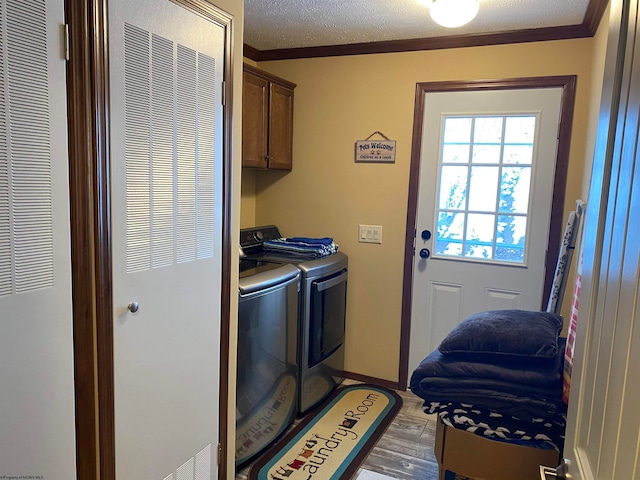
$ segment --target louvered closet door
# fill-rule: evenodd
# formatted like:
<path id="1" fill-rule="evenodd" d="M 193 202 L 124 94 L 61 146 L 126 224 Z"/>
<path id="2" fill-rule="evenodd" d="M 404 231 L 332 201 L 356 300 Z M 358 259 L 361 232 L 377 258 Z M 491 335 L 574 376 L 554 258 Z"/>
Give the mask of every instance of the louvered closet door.
<path id="1" fill-rule="evenodd" d="M 51 480 L 75 478 L 75 439 L 69 214 L 69 186 L 67 149 L 65 63 L 62 54 L 63 0 L 3 0 L 0 4 L 0 478 L 44 478 Z"/>
<path id="2" fill-rule="evenodd" d="M 217 477 L 215 458 L 218 440 L 221 272 L 222 82 L 225 29 L 167 0 L 132 1 L 118 0 L 109 3 L 113 252 L 116 475 L 118 479 L 144 479 L 199 480 Z M 126 307 L 136 301 L 139 309 L 133 313 Z"/>

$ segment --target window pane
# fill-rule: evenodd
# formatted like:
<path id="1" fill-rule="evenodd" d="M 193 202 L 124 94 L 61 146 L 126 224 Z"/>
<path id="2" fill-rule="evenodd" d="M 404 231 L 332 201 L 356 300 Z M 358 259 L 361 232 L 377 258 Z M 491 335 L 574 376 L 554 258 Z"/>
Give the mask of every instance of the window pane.
<path id="1" fill-rule="evenodd" d="M 504 149 L 503 158 L 503 162 L 509 164 L 532 164 L 533 149 L 533 145 L 505 145 Z"/>
<path id="2" fill-rule="evenodd" d="M 528 116 L 526 117 L 507 117 L 505 128 L 505 143 L 516 143 L 533 144 L 534 138 L 536 116 Z"/>
<path id="3" fill-rule="evenodd" d="M 502 172 L 500 191 L 499 212 L 527 213 L 528 209 L 531 171 L 531 167 L 503 167 Z"/>
<path id="4" fill-rule="evenodd" d="M 499 167 L 471 167 L 471 173 L 468 210 L 475 211 L 482 211 L 495 212 L 496 208 L 497 189 L 499 176 Z"/>
<path id="5" fill-rule="evenodd" d="M 523 264 L 532 169 L 535 132 L 537 117 L 533 115 L 497 116 L 472 116 L 460 117 L 452 116 L 443 118 L 443 137 L 438 194 L 437 224 L 435 225 L 434 254 L 518 263 Z"/>
<path id="6" fill-rule="evenodd" d="M 461 241 L 457 242 L 450 241 L 438 240 L 436 243 L 436 253 L 441 255 L 458 256 L 462 256 L 462 245 Z"/>
<path id="7" fill-rule="evenodd" d="M 500 144 L 502 137 L 502 127 L 503 117 L 480 117 L 475 119 L 474 134 L 474 143 L 495 143 Z"/>
<path id="8" fill-rule="evenodd" d="M 457 166 L 442 166 L 440 184 L 439 209 L 446 209 L 460 210 L 465 208 L 468 168 Z"/>
<path id="9" fill-rule="evenodd" d="M 443 139 L 444 143 L 470 143 L 471 131 L 471 118 L 467 117 L 446 117 L 444 121 L 444 135 Z"/>
<path id="10" fill-rule="evenodd" d="M 471 241 L 485 242 L 492 243 L 494 234 L 495 222 L 495 215 L 483 214 L 468 214 L 466 240 Z"/>
<path id="11" fill-rule="evenodd" d="M 484 259 L 489 260 L 493 258 L 492 253 L 493 249 L 492 246 L 478 244 L 471 242 L 465 242 L 464 255 L 465 257 L 480 258 Z"/>
<path id="12" fill-rule="evenodd" d="M 500 145 L 474 145 L 473 150 L 472 163 L 499 163 L 500 159 Z"/>
<path id="13" fill-rule="evenodd" d="M 469 144 L 462 145 L 456 144 L 443 144 L 442 163 L 468 163 L 469 157 Z"/>
<path id="14" fill-rule="evenodd" d="M 489 259 L 493 259 L 493 240 L 495 224 L 495 216 L 483 214 L 468 214 L 468 220 L 464 253 L 464 257 L 469 257 Z"/>
<path id="15" fill-rule="evenodd" d="M 522 263 L 524 262 L 524 250 L 526 235 L 526 217 L 505 215 L 498 215 L 496 243 L 496 259 Z"/>
<path id="16" fill-rule="evenodd" d="M 446 255 L 451 255 L 460 256 L 462 251 L 462 241 L 464 229 L 464 213 L 459 213 L 441 212 L 438 216 L 436 232 L 436 253 Z"/>

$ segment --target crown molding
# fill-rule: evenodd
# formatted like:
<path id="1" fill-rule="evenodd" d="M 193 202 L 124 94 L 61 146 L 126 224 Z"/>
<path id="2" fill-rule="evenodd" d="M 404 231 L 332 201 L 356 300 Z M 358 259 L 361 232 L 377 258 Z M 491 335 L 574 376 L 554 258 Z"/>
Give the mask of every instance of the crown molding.
<path id="1" fill-rule="evenodd" d="M 590 0 L 583 24 L 566 26 L 539 28 L 479 34 L 457 35 L 427 38 L 322 46 L 266 50 L 259 50 L 246 44 L 244 46 L 244 56 L 257 62 L 275 60 L 282 60 L 339 56 L 404 52 L 471 47 L 568 39 L 592 37 L 596 32 L 609 0 Z"/>

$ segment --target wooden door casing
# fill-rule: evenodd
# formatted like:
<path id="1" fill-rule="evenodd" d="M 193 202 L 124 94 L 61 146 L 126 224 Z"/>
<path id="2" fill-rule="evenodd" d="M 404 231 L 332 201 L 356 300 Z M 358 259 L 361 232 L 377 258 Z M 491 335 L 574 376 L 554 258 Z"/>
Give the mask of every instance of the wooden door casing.
<path id="1" fill-rule="evenodd" d="M 564 91 L 562 100 L 560 128 L 559 128 L 553 200 L 549 232 L 548 250 L 545 261 L 546 265 L 545 282 L 543 298 L 548 298 L 559 248 L 563 225 L 563 212 L 565 192 L 577 78 L 573 76 L 555 76 L 551 77 L 537 77 L 491 80 L 438 82 L 420 83 L 416 84 L 411 161 L 410 171 L 403 276 L 401 327 L 400 354 L 398 381 L 399 388 L 406 388 L 408 380 L 408 372 L 413 282 L 414 242 L 416 235 L 415 221 L 417 209 L 417 205 L 425 97 L 428 92 L 445 91 L 468 91 L 490 89 L 562 87 Z"/>
<path id="2" fill-rule="evenodd" d="M 107 4 L 101 1 L 71 2 L 66 1 L 65 10 L 71 34 L 67 72 L 68 82 L 68 105 L 72 249 L 76 410 L 77 466 L 78 478 L 115 480 L 115 468 L 113 360 L 113 303 L 111 287 L 112 270 L 111 251 L 109 123 L 110 117 L 108 106 L 109 99 L 107 31 Z M 233 22 L 229 15 L 207 2 L 199 0 L 173 0 L 225 25 L 225 60 L 224 67 L 225 89 L 223 174 L 222 265 L 223 274 L 220 348 L 220 365 L 228 365 L 231 288 L 230 284 L 232 232 L 231 222 L 232 110 L 233 103 L 232 54 Z M 219 404 L 220 454 L 222 459 L 227 458 L 228 400 L 223 394 Z M 227 369 L 220 369 L 220 392 L 228 392 L 229 376 Z M 223 460 L 219 466 L 219 478 L 226 478 L 228 466 Z"/>

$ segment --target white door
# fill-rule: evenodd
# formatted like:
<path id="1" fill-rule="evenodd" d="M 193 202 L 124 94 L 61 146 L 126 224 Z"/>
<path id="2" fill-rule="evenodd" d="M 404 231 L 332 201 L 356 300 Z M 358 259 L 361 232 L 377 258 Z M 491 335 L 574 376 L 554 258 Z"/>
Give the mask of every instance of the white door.
<path id="1" fill-rule="evenodd" d="M 518 309 L 539 310 L 541 305 L 555 168 L 562 90 L 558 88 L 449 92 L 428 92 L 425 97 L 418 202 L 416 221 L 417 230 L 413 274 L 412 313 L 410 341 L 409 376 L 416 367 L 462 319 L 476 312 L 497 309 Z"/>
<path id="2" fill-rule="evenodd" d="M 637 54 L 640 44 L 638 33 L 638 0 L 614 0 L 611 5 L 610 27 L 602 103 L 585 227 L 584 258 L 575 350 L 570 392 L 566 442 L 564 456 L 569 460 L 567 477 L 576 480 L 640 480 L 640 409 L 640 383 L 637 378 L 640 365 L 640 222 L 640 158 L 638 154 L 640 101 L 640 67 Z M 628 33 L 622 18 L 629 20 Z M 619 50 L 626 54 L 618 57 Z"/>
<path id="3" fill-rule="evenodd" d="M 24 478 L 71 479 L 76 477 L 74 391 L 73 337 L 71 281 L 69 189 L 66 110 L 66 68 L 63 51 L 64 0 L 3 0 L 0 4 L 0 478 Z"/>
<path id="4" fill-rule="evenodd" d="M 114 359 L 116 478 L 125 479 L 199 480 L 217 478 L 221 294 L 222 178 L 222 87 L 225 43 L 224 28 L 168 0 L 129 1 L 109 1 L 109 28 L 111 127 L 114 330 Z"/>

